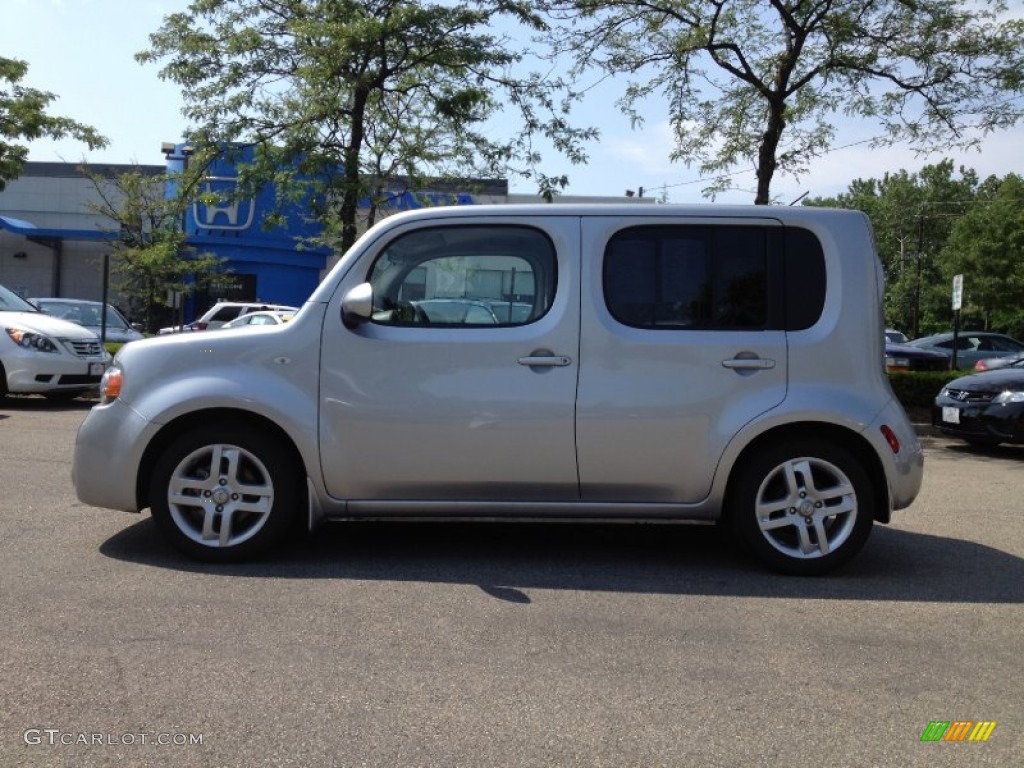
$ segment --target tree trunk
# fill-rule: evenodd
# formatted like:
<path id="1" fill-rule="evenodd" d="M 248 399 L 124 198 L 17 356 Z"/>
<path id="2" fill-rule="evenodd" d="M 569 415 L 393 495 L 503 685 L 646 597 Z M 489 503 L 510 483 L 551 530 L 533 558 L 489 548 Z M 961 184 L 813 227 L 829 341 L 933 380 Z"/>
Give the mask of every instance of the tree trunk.
<path id="1" fill-rule="evenodd" d="M 785 126 L 784 103 L 781 99 L 773 99 L 769 107 L 768 122 L 759 147 L 756 175 L 758 180 L 756 197 L 754 202 L 758 205 L 767 205 L 771 203 L 770 186 L 777 167 L 776 155 Z"/>
<path id="2" fill-rule="evenodd" d="M 343 254 L 354 244 L 358 236 L 357 218 L 360 193 L 360 160 L 361 150 L 365 135 L 364 123 L 369 94 L 366 88 L 357 88 L 353 95 L 350 143 L 345 151 L 344 168 L 344 189 L 340 213 L 342 229 L 341 248 Z"/>

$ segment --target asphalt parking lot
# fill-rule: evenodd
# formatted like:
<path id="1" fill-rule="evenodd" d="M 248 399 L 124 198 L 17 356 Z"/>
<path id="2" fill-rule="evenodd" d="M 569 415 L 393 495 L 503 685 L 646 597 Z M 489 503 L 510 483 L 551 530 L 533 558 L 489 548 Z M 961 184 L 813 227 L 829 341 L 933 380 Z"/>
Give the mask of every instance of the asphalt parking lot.
<path id="1" fill-rule="evenodd" d="M 927 438 L 923 495 L 889 527 L 877 526 L 864 554 L 830 578 L 800 579 L 770 575 L 738 555 L 712 528 L 635 526 L 338 524 L 266 562 L 228 567 L 201 566 L 184 560 L 159 541 L 149 518 L 79 506 L 69 479 L 72 440 L 89 403 L 55 405 L 34 397 L 0 400 L 0 756 L 1 766 L 467 766 L 1009 766 L 1024 762 L 1024 447 L 977 452 L 943 439 Z M 987 741 L 921 741 L 930 722 L 995 722 Z"/>

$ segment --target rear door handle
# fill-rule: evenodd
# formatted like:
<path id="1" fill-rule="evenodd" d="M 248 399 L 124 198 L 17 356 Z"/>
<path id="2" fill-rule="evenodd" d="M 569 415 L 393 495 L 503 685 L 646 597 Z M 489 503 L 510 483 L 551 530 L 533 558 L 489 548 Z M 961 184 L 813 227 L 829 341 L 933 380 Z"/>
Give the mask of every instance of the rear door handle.
<path id="1" fill-rule="evenodd" d="M 750 369 L 761 370 L 774 368 L 776 364 L 774 360 L 770 359 L 754 358 L 734 358 L 722 361 L 722 365 L 727 368 L 734 369 Z"/>
<path id="2" fill-rule="evenodd" d="M 571 358 L 567 356 L 553 355 L 531 355 L 518 358 L 518 364 L 531 367 L 539 366 L 556 367 L 564 367 L 571 364 Z"/>

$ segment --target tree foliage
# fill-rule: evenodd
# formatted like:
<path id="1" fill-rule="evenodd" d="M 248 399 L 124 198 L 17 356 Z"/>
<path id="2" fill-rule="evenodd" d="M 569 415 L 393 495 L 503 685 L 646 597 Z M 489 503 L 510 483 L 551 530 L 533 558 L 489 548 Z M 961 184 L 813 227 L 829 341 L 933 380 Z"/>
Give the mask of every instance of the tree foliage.
<path id="1" fill-rule="evenodd" d="M 769 204 L 771 183 L 776 173 L 799 174 L 834 143 L 837 126 L 850 117 L 870 118 L 881 130 L 880 142 L 905 142 L 921 150 L 973 145 L 987 132 L 1016 124 L 1022 114 L 1011 98 L 1021 93 L 1024 76 L 1024 19 L 1006 18 L 1003 0 L 913 0 L 554 0 L 539 0 L 539 5 L 561 23 L 555 30 L 558 53 L 572 57 L 579 73 L 595 67 L 611 75 L 626 73 L 633 77 L 619 104 L 637 122 L 639 104 L 651 96 L 666 100 L 678 143 L 672 159 L 698 163 L 702 173 L 717 177 L 704 192 L 711 195 L 729 185 L 722 174 L 748 162 L 757 174 L 756 203 Z"/>
<path id="2" fill-rule="evenodd" d="M 955 171 L 953 161 L 945 160 L 912 174 L 904 170 L 885 175 L 882 179 L 856 179 L 846 192 L 832 198 L 809 199 L 804 204 L 863 210 L 871 219 L 881 260 L 886 273 L 885 315 L 887 323 L 914 336 L 950 330 L 953 324 L 951 297 L 953 275 L 964 274 L 964 305 L 960 316 L 963 328 L 996 330 L 1024 336 L 1024 183 L 1017 175 L 980 180 L 974 171 L 962 167 Z"/>
<path id="3" fill-rule="evenodd" d="M 51 103 L 57 98 L 55 94 L 21 85 L 28 70 L 28 64 L 24 61 L 0 57 L 0 192 L 4 189 L 7 182 L 19 176 L 28 157 L 28 147 L 21 143 L 43 138 L 59 139 L 71 137 L 84 143 L 91 149 L 103 148 L 108 141 L 93 128 L 66 117 L 50 115 L 47 110 Z"/>
<path id="4" fill-rule="evenodd" d="M 972 325 L 983 329 L 1008 331 L 1020 338 L 1024 338 L 1024 178 L 1011 174 L 1001 179 L 990 177 L 978 189 L 974 205 L 956 221 L 943 252 L 940 256 L 945 275 L 964 274 L 964 313 Z"/>
<path id="5" fill-rule="evenodd" d="M 209 254 L 200 254 L 187 248 L 183 224 L 185 211 L 195 195 L 200 176 L 195 172 L 150 174 L 138 168 L 111 176 L 97 174 L 83 168 L 97 194 L 97 202 L 87 203 L 89 209 L 109 220 L 109 226 L 101 228 L 117 258 L 115 264 L 115 287 L 129 302 L 133 316 L 144 316 L 148 331 L 156 331 L 162 308 L 169 307 L 169 293 L 188 294 L 199 284 L 223 271 L 223 260 Z"/>
<path id="6" fill-rule="evenodd" d="M 358 210 L 368 202 L 372 212 L 395 184 L 420 185 L 424 179 L 516 173 L 536 178 L 542 191 L 552 194 L 568 182 L 564 177 L 551 178 L 539 173 L 534 138 L 544 135 L 575 162 L 585 159 L 579 144 L 595 132 L 571 128 L 566 119 L 572 96 L 539 75 L 514 76 L 525 55 L 487 27 L 502 13 L 511 13 L 527 25 L 541 26 L 526 3 L 509 2 L 477 7 L 461 2 L 426 3 L 407 0 L 193 0 L 186 12 L 168 15 L 138 60 L 163 63 L 161 76 L 182 85 L 193 145 L 214 150 L 236 142 L 254 145 L 257 159 L 239 174 L 243 185 L 272 181 L 285 194 L 312 200 L 318 218 L 337 234 L 339 248 L 347 248 L 356 238 Z M 507 104 L 520 126 L 506 142 L 491 139 L 496 117 Z"/>

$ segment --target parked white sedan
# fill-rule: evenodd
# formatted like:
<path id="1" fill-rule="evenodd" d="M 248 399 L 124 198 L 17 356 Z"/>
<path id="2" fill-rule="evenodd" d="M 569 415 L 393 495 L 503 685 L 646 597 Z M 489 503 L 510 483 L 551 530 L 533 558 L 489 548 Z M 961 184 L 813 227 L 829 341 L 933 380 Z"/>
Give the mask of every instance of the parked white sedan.
<path id="1" fill-rule="evenodd" d="M 97 388 L 110 359 L 96 335 L 79 325 L 47 315 L 13 292 L 0 285 L 0 398 L 8 393 L 41 394 L 51 398 L 71 397 Z"/>
<path id="2" fill-rule="evenodd" d="M 227 323 L 220 328 L 225 329 L 232 329 L 263 326 L 278 325 L 285 323 L 291 320 L 296 311 L 260 311 L 243 315 Z"/>

